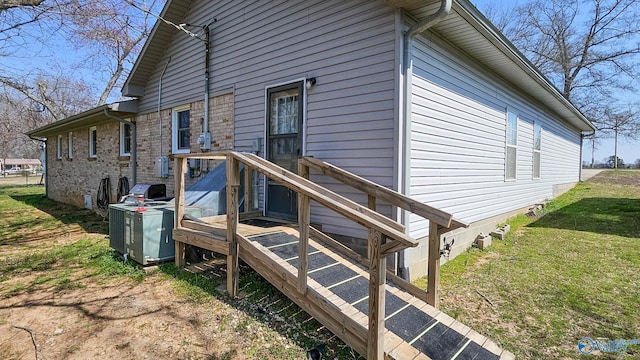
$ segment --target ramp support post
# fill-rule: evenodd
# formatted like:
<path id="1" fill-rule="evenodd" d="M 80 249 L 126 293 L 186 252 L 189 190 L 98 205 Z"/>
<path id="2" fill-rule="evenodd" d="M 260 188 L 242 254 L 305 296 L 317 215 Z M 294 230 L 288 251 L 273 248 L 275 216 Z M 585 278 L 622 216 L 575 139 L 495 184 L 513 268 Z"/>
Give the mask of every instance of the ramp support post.
<path id="1" fill-rule="evenodd" d="M 226 188 L 227 212 L 226 216 L 227 224 L 226 240 L 229 244 L 229 253 L 227 257 L 227 292 L 232 297 L 236 297 L 238 290 L 239 266 L 238 254 L 239 248 L 236 237 L 239 217 L 238 212 L 238 195 L 240 180 L 239 162 L 232 154 L 228 154 L 226 161 L 226 176 L 227 184 Z"/>
<path id="2" fill-rule="evenodd" d="M 249 167 L 245 163 L 244 172 L 244 212 L 249 212 L 253 211 L 254 207 L 253 202 L 253 169 Z"/>
<path id="3" fill-rule="evenodd" d="M 376 197 L 370 194 L 367 196 L 368 200 L 368 208 L 372 210 L 372 211 L 376 211 Z M 367 248 L 367 259 L 371 260 L 372 243 L 368 241 Z M 370 234 L 371 230 L 369 230 Z"/>
<path id="4" fill-rule="evenodd" d="M 298 216 L 299 236 L 298 281 L 298 289 L 301 294 L 306 294 L 307 288 L 308 251 L 310 219 L 310 200 L 309 196 L 298 192 Z M 308 179 L 309 177 L 309 167 L 305 165 L 298 159 L 298 172 L 301 177 Z"/>
<path id="5" fill-rule="evenodd" d="M 439 298 L 438 294 L 439 290 L 439 280 L 440 258 L 440 239 L 441 231 L 440 233 L 441 226 L 430 219 L 429 225 L 428 250 L 428 264 L 427 303 L 435 308 L 439 308 Z"/>
<path id="6" fill-rule="evenodd" d="M 181 227 L 181 222 L 183 218 L 184 214 L 185 193 L 184 186 L 184 177 L 187 171 L 187 162 L 185 158 L 177 157 L 175 159 L 175 200 L 174 223 L 174 229 L 177 229 Z M 175 265 L 182 268 L 185 264 L 185 259 L 184 255 L 185 249 L 185 244 L 179 241 L 175 241 Z"/>
<path id="7" fill-rule="evenodd" d="M 369 295 L 369 319 L 368 334 L 367 359 L 374 360 L 384 360 L 384 342 L 385 320 L 385 295 L 386 273 L 386 257 L 382 255 L 382 251 L 383 235 L 376 229 L 370 229 L 368 241 L 371 249 L 370 256 Z"/>

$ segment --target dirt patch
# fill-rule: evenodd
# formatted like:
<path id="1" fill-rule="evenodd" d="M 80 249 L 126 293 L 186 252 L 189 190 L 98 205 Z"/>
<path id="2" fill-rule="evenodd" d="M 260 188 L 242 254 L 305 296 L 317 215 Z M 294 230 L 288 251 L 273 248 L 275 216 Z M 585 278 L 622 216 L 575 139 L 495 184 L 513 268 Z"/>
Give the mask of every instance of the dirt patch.
<path id="1" fill-rule="evenodd" d="M 495 252 L 487 252 L 477 259 L 470 267 L 470 271 L 474 271 L 482 267 L 493 260 L 500 258 L 500 254 Z"/>
<path id="2" fill-rule="evenodd" d="M 127 358 L 144 359 L 172 358 L 176 359 L 221 358 L 233 358 L 242 359 L 242 347 L 250 337 L 252 331 L 235 331 L 234 324 L 242 318 L 242 313 L 228 306 L 214 302 L 199 304 L 177 299 L 173 293 L 170 282 L 162 281 L 159 276 L 151 276 L 138 285 L 111 284 L 103 286 L 92 285 L 84 289 L 57 294 L 48 292 L 41 292 L 19 295 L 3 300 L 0 308 L 1 334 L 0 353 L 11 358 L 32 358 L 36 350 L 28 331 L 20 328 L 30 329 L 34 335 L 40 355 L 47 359 Z M 227 323 L 230 331 L 224 329 L 223 323 Z"/>
<path id="3" fill-rule="evenodd" d="M 244 298 L 232 299 L 214 289 L 225 277 L 225 263 L 216 259 L 188 267 L 192 272 L 201 272 L 205 276 L 196 276 L 169 266 L 157 267 L 141 279 L 122 273 L 112 274 L 95 263 L 106 258 L 122 267 L 121 262 L 112 259 L 106 246 L 108 240 L 103 219 L 83 210 L 43 200 L 41 195 L 14 189 L 0 195 L 0 218 L 4 218 L 0 231 L 0 268 L 7 271 L 0 271 L 0 359 L 260 359 L 306 359 L 306 347 L 322 343 L 328 344 L 326 354 L 329 358 L 356 359 L 356 355 L 336 355 L 336 352 L 352 354 L 347 346 L 245 266 L 241 266 L 241 292 Z"/>
<path id="4" fill-rule="evenodd" d="M 620 170 L 618 171 L 605 171 L 598 174 L 588 180 L 590 182 L 604 184 L 624 185 L 629 186 L 640 187 L 640 170 Z"/>
<path id="5" fill-rule="evenodd" d="M 177 294 L 174 283 L 158 272 L 147 277 L 140 283 L 129 282 L 125 283 L 91 284 L 85 288 L 59 292 L 49 290 L 30 292 L 13 296 L 6 296 L 0 300 L 0 356 L 4 359 L 22 359 L 39 358 L 50 360 L 99 358 L 110 359 L 209 359 L 304 358 L 305 351 L 290 339 L 275 332 L 265 324 L 255 320 L 248 314 L 230 304 L 214 298 L 204 301 L 193 301 Z M 271 350 L 276 348 L 286 350 L 282 357 L 274 355 Z M 32 342 L 31 333 L 36 341 Z"/>

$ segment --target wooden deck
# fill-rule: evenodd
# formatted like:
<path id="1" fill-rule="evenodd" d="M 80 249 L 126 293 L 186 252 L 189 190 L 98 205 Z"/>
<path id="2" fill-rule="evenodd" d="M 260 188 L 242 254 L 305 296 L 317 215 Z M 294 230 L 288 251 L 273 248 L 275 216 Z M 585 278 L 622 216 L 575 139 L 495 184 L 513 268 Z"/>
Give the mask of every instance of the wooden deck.
<path id="1" fill-rule="evenodd" d="M 316 159 L 300 158 L 298 175 L 252 154 L 232 152 L 176 155 L 176 188 L 174 236 L 176 247 L 176 265 L 184 266 L 184 246 L 189 244 L 227 255 L 227 290 L 232 297 L 237 295 L 240 258 L 302 308 L 367 359 L 383 360 L 386 356 L 395 359 L 513 359 L 513 354 L 503 350 L 493 342 L 438 310 L 440 239 L 445 232 L 468 225 L 449 214 Z M 226 215 L 197 219 L 186 217 L 184 209 L 184 180 L 188 158 L 226 159 Z M 397 277 L 386 269 L 386 257 L 407 248 L 418 246 L 418 241 L 407 235 L 403 225 L 375 211 L 377 199 L 425 218 L 429 221 L 428 288 L 426 292 Z M 253 211 L 251 187 L 240 188 L 240 163 L 244 166 L 244 183 L 249 184 L 255 171 L 298 193 L 298 220 L 296 224 L 288 224 L 272 219 L 256 218 L 262 213 Z M 310 226 L 310 206 L 311 200 L 368 229 L 368 254 L 363 258 L 347 249 L 330 237 Z M 332 177 L 367 194 L 368 203 L 365 207 L 309 180 L 310 169 Z M 244 206 L 239 208 L 239 191 L 244 195 Z"/>
<path id="2" fill-rule="evenodd" d="M 293 301 L 362 354 L 367 353 L 369 278 L 368 268 L 362 263 L 346 258 L 324 242 L 322 238 L 313 236 L 309 239 L 308 256 L 308 286 L 305 293 L 299 292 L 297 274 L 299 243 L 299 233 L 294 225 L 282 224 L 266 219 L 257 219 L 238 223 L 239 257 L 285 294 Z M 514 356 L 503 350 L 490 340 L 412 295 L 390 280 L 385 286 L 386 297 L 384 351 L 390 357 L 396 359 L 510 359 Z M 185 240 L 181 235 L 194 231 L 213 234 L 226 232 L 226 221 L 222 216 L 184 222 L 185 228 L 177 233 L 179 239 Z M 212 243 L 208 236 L 199 240 L 198 244 Z M 219 244 L 205 247 L 215 251 Z"/>

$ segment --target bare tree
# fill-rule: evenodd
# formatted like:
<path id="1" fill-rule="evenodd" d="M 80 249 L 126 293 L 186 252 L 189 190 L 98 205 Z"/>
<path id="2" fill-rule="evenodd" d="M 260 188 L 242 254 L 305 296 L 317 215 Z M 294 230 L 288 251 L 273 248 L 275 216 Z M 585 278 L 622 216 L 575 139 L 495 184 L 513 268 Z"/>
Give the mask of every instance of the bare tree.
<path id="1" fill-rule="evenodd" d="M 27 45 L 42 41 L 49 38 L 63 23 L 62 18 L 62 14 L 66 13 L 69 5 L 69 0 L 46 1 L 42 0 L 10 0 L 6 1 L 0 1 L 0 56 L 9 56 L 15 50 Z"/>
<path id="2" fill-rule="evenodd" d="M 47 114 L 46 120 L 53 121 L 62 119 L 86 110 L 92 106 L 94 96 L 89 86 L 81 79 L 78 80 L 70 78 L 61 71 L 59 74 L 52 74 L 40 73 L 33 77 L 28 77 L 24 80 L 19 81 L 0 77 L 0 83 L 5 85 L 5 97 L 9 103 L 15 104 L 17 106 L 24 106 L 30 109 L 34 104 L 40 111 Z M 21 97 L 15 95 L 21 93 Z"/>
<path id="3" fill-rule="evenodd" d="M 126 2 L 119 0 L 92 0 L 81 2 L 72 17 L 75 25 L 69 29 L 70 38 L 76 40 L 77 46 L 90 49 L 93 55 L 88 59 L 82 61 L 97 67 L 99 71 L 104 71 L 107 75 L 106 85 L 102 90 L 98 101 L 98 105 L 104 104 L 114 89 L 127 74 L 130 67 L 141 49 L 143 43 L 150 33 L 152 22 L 147 12 L 140 11 Z M 144 8 L 151 8 L 156 5 L 157 0 L 153 0 L 147 4 L 143 4 Z"/>
<path id="4" fill-rule="evenodd" d="M 85 64 L 98 76 L 102 75 L 98 82 L 105 85 L 95 91 L 99 94 L 96 104 L 100 105 L 104 104 L 117 86 L 121 83 L 126 76 L 150 31 L 153 22 L 148 13 L 139 9 L 153 9 L 158 0 L 145 0 L 132 6 L 128 1 L 116 0 L 92 0 L 22 1 L 0 1 L 0 57 L 30 56 L 38 56 L 34 53 L 25 55 L 24 48 L 37 53 L 37 46 L 54 49 L 56 46 L 54 34 L 65 37 L 79 49 L 87 49 L 87 58 L 77 59 L 77 64 Z M 46 73 L 48 69 L 36 71 L 17 66 L 13 68 L 0 69 L 0 84 L 13 87 L 23 93 L 31 91 L 22 83 L 36 81 L 26 78 L 34 73 Z M 28 97 L 33 98 L 35 94 L 29 93 Z"/>
<path id="5" fill-rule="evenodd" d="M 605 108 L 601 116 L 598 120 L 599 130 L 606 134 L 611 134 L 614 139 L 614 145 L 613 166 L 616 170 L 618 167 L 618 145 L 619 137 L 624 137 L 630 139 L 637 139 L 640 132 L 640 112 L 631 108 L 620 110 L 616 108 Z"/>
<path id="6" fill-rule="evenodd" d="M 640 13 L 640 1 L 634 0 L 533 0 L 513 9 L 499 9 L 494 6 L 487 7 L 485 13 L 496 25 L 559 90 L 564 97 L 572 101 L 599 131 L 589 137 L 594 150 L 599 137 L 613 136 L 616 148 L 614 158 L 617 159 L 618 137 L 638 138 L 638 112 L 618 104 L 629 101 L 618 95 L 627 96 L 634 88 L 640 66 L 640 24 L 638 20 Z M 592 152 L 592 167 L 595 160 Z"/>
<path id="7" fill-rule="evenodd" d="M 23 156 L 36 154 L 36 143 L 23 134 L 30 130 L 42 126 L 53 121 L 67 117 L 85 110 L 92 106 L 94 97 L 88 86 L 82 81 L 71 79 L 63 75 L 54 76 L 46 75 L 40 75 L 33 84 L 18 83 L 11 87 L 5 87 L 0 94 L 0 141 L 2 156 Z"/>
<path id="8" fill-rule="evenodd" d="M 503 23 L 502 30 L 512 41 L 560 90 L 563 96 L 579 104 L 592 96 L 595 91 L 609 96 L 613 88 L 628 88 L 629 83 L 628 79 L 636 76 L 638 65 L 637 55 L 640 54 L 640 24 L 637 20 L 640 10 L 640 2 L 633 0 L 590 0 L 586 1 L 570 0 L 535 0 L 516 8 L 516 16 L 511 16 L 511 22 L 505 23 L 504 18 L 497 20 Z"/>

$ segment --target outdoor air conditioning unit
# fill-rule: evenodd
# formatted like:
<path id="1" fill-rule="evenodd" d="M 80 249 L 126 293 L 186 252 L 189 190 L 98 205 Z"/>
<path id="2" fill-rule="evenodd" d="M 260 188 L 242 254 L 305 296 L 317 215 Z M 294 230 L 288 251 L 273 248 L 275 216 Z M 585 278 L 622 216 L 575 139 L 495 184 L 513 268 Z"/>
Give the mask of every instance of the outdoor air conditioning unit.
<path id="1" fill-rule="evenodd" d="M 146 265 L 171 260 L 175 257 L 175 245 L 172 235 L 173 230 L 175 205 L 167 202 L 151 202 L 141 208 L 136 204 L 126 203 L 109 205 L 109 226 L 110 246 L 118 252 L 142 265 Z M 185 213 L 195 217 L 202 217 L 202 209 L 198 207 L 185 207 Z"/>

